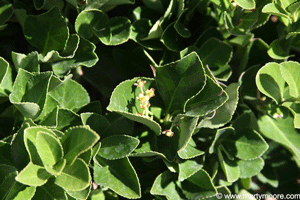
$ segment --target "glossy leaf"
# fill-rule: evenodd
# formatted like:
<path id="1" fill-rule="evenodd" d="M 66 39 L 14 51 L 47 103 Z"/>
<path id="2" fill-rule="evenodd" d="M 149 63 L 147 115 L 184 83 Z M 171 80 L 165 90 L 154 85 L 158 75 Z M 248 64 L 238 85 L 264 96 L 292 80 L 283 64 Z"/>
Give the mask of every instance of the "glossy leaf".
<path id="1" fill-rule="evenodd" d="M 206 84 L 204 88 L 200 93 L 188 100 L 188 101 L 185 106 L 185 113 L 189 116 L 203 116 L 208 114 L 219 108 L 221 106 L 228 100 L 228 96 L 224 90 L 212 79 L 208 76 L 207 79 Z"/>
<path id="2" fill-rule="evenodd" d="M 197 52 L 204 66 L 208 65 L 210 69 L 211 69 L 213 73 L 219 69 L 217 68 L 223 68 L 227 65 L 231 58 L 233 53 L 232 47 L 225 43 L 215 38 L 211 38 L 208 40 L 203 44 L 201 46 Z"/>
<path id="3" fill-rule="evenodd" d="M 115 18 L 111 18 L 106 24 L 105 27 L 101 29 L 97 29 L 97 26 L 94 30 L 96 35 L 101 41 L 103 43 L 106 45 L 119 45 L 126 42 L 129 39 L 131 31 L 131 25 L 130 20 L 124 17 L 113 17 Z"/>
<path id="4" fill-rule="evenodd" d="M 13 88 L 13 83 L 12 70 L 7 61 L 1 57 L 0 58 L 0 64 L 1 68 L 0 75 L 0 92 L 1 96 L 8 96 L 12 90 Z"/>
<path id="5" fill-rule="evenodd" d="M 61 141 L 65 155 L 64 157 L 66 160 L 68 165 L 72 164 L 79 155 L 92 148 L 99 139 L 100 138 L 97 133 L 96 133 L 87 127 L 83 126 L 76 126 L 78 127 L 73 127 L 68 129 L 65 133 L 61 140 Z"/>
<path id="6" fill-rule="evenodd" d="M 50 178 L 47 183 L 44 185 L 40 187 L 37 187 L 36 190 L 34 197 L 32 198 L 33 200 L 46 199 L 53 199 L 66 200 L 68 199 L 65 192 L 63 188 L 60 187 L 55 184 L 54 183 L 54 178 Z"/>
<path id="7" fill-rule="evenodd" d="M 283 96 L 285 84 L 285 81 L 281 74 L 280 67 L 280 65 L 276 63 L 268 63 L 259 70 L 256 77 L 256 84 L 258 88 L 262 93 L 271 98 L 278 104 L 283 101 Z"/>
<path id="8" fill-rule="evenodd" d="M 47 165 L 53 166 L 61 160 L 63 156 L 63 151 L 62 146 L 57 138 L 51 134 L 48 134 L 50 133 L 40 131 L 40 132 L 37 133 L 36 138 L 37 150 L 40 157 L 42 161 L 44 166 Z"/>
<path id="9" fill-rule="evenodd" d="M 288 61 L 290 62 L 285 62 L 280 64 L 280 68 L 282 76 L 289 86 L 289 92 L 292 97 L 298 98 L 300 95 L 300 77 L 298 73 L 300 68 L 300 64 L 296 62 Z"/>
<path id="10" fill-rule="evenodd" d="M 166 171 L 157 176 L 151 188 L 150 193 L 153 195 L 161 195 L 165 196 L 169 199 L 181 199 L 183 198 L 183 194 L 179 194 L 181 193 L 175 182 L 175 178 L 174 174 L 169 171 Z"/>
<path id="11" fill-rule="evenodd" d="M 55 133 L 48 129 L 43 127 L 28 127 L 30 128 L 26 128 L 24 132 L 24 140 L 25 146 L 29 155 L 30 159 L 33 164 L 42 165 L 43 162 L 38 152 L 37 147 L 37 136 L 39 132 L 42 132 L 47 133 L 52 136 L 55 136 Z M 42 155 L 44 156 L 43 158 L 44 160 L 46 155 Z M 48 161 L 43 160 L 46 162 Z"/>
<path id="12" fill-rule="evenodd" d="M 73 80 L 69 79 L 51 90 L 49 93 L 53 99 L 55 99 L 58 103 L 61 108 L 63 108 L 73 110 L 77 108 L 80 108 L 90 102 L 90 98 L 88 94 L 84 88 L 79 84 Z"/>
<path id="13" fill-rule="evenodd" d="M 187 179 L 182 182 L 181 185 L 183 192 L 188 199 L 207 198 L 216 195 L 217 191 L 212 182 L 212 180 L 206 171 L 202 169 L 201 169 Z M 201 180 L 201 182 L 200 182 L 197 180 Z"/>
<path id="14" fill-rule="evenodd" d="M 192 138 L 191 138 L 189 142 L 185 147 L 178 151 L 178 156 L 182 159 L 190 159 L 196 157 L 197 157 L 204 154 L 205 152 L 198 149 Z"/>
<path id="15" fill-rule="evenodd" d="M 82 113 L 80 116 L 83 123 L 83 125 L 87 125 L 91 127 L 90 128 L 97 132 L 102 137 L 103 137 L 107 134 L 108 135 L 112 134 L 111 128 L 111 124 L 109 122 L 104 116 L 94 113 Z"/>
<path id="16" fill-rule="evenodd" d="M 255 1 L 253 0 L 235 0 L 234 2 L 239 6 L 245 9 L 255 9 Z"/>
<path id="17" fill-rule="evenodd" d="M 239 96 L 239 90 L 240 86 L 236 83 L 233 83 L 229 85 L 229 86 L 225 88 L 225 92 L 227 93 L 229 97 L 227 101 L 220 107 L 218 108 L 212 118 L 206 118 L 201 121 L 198 126 L 198 127 L 217 128 L 224 126 L 226 123 L 230 122 L 238 104 Z"/>
<path id="18" fill-rule="evenodd" d="M 87 39 L 91 38 L 94 34 L 94 28 L 97 29 L 105 28 L 105 26 L 108 22 L 109 20 L 107 14 L 99 10 L 94 10 L 90 9 L 92 10 L 85 10 L 80 13 L 77 17 L 75 23 L 75 29 L 78 34 L 82 37 L 86 39 Z"/>
<path id="19" fill-rule="evenodd" d="M 202 157 L 198 157 L 194 159 L 184 160 L 179 160 L 179 171 L 178 180 L 181 182 L 188 178 L 194 174 L 202 168 L 204 164 L 203 162 L 203 158 Z"/>
<path id="20" fill-rule="evenodd" d="M 235 135 L 230 137 L 231 138 L 227 137 L 223 142 L 224 147 L 228 150 L 230 154 L 244 160 L 250 160 L 255 159 L 259 157 L 268 149 L 268 145 L 260 134 L 255 131 L 251 129 L 242 129 L 241 131 L 237 131 Z"/>
<path id="21" fill-rule="evenodd" d="M 85 189 L 90 184 L 91 180 L 90 173 L 87 165 L 84 161 L 80 159 L 76 159 L 71 165 L 66 165 L 61 174 L 57 176 L 54 182 L 54 183 L 58 185 L 66 190 L 77 191 Z"/>
<path id="22" fill-rule="evenodd" d="M 101 141 L 101 147 L 98 153 L 98 155 L 104 158 L 109 160 L 113 160 L 123 158 L 131 154 L 132 151 L 138 146 L 139 142 L 139 140 L 135 138 L 125 135 L 116 135 L 108 137 L 107 137 L 102 140 Z"/>
<path id="23" fill-rule="evenodd" d="M 38 165 L 36 165 L 31 162 L 16 176 L 15 180 L 25 185 L 34 186 L 41 186 L 45 184 L 50 177 L 51 175 L 42 167 Z"/>
<path id="24" fill-rule="evenodd" d="M 52 63 L 53 72 L 57 75 L 59 76 L 63 76 L 67 75 L 70 71 L 72 69 L 80 66 L 91 67 L 95 65 L 98 61 L 98 57 L 96 53 L 95 52 L 96 47 L 94 44 L 87 40 L 81 37 L 78 47 L 76 45 L 76 51 L 74 55 L 73 54 L 69 56 L 65 58 L 60 59 L 60 62 L 56 62 Z M 69 55 L 69 53 L 66 54 Z"/>
<path id="25" fill-rule="evenodd" d="M 10 16 L 11 17 L 13 13 L 13 8 L 12 4 L 7 3 L 9 2 L 3 1 L 0 4 L 0 25 L 1 27 L 4 23 L 5 24 L 6 21 L 9 20 Z"/>
<path id="26" fill-rule="evenodd" d="M 188 99 L 199 93 L 203 88 L 206 81 L 206 78 L 204 74 L 204 70 L 201 62 L 199 58 L 196 53 L 191 53 L 185 57 L 180 60 L 165 66 L 159 67 L 156 70 L 156 76 L 155 81 L 157 85 L 157 89 L 164 101 L 167 112 L 171 112 L 177 110 L 183 110 L 183 107 Z"/>
<path id="27" fill-rule="evenodd" d="M 108 187 L 115 192 L 120 195 L 126 198 L 136 199 L 141 197 L 141 190 L 139 181 L 136 173 L 128 158 L 124 158 L 116 160 L 107 160 L 96 155 L 95 161 L 98 163 L 94 167 L 94 179 L 97 184 Z"/>
<path id="28" fill-rule="evenodd" d="M 298 131 L 294 128 L 293 123 L 293 118 L 290 116 L 286 116 L 285 118 L 279 119 L 280 118 L 275 119 L 269 116 L 265 115 L 259 118 L 258 123 L 259 129 L 262 134 L 263 135 L 268 138 L 275 141 L 280 144 L 284 146 L 290 151 L 291 151 L 294 156 L 299 160 L 300 158 L 300 152 L 299 135 Z"/>
<path id="29" fill-rule="evenodd" d="M 263 169 L 264 165 L 264 161 L 263 159 L 259 157 L 259 158 L 252 160 L 240 160 L 237 162 L 239 169 L 239 177 L 242 178 L 248 178 L 256 175 Z"/>
<path id="30" fill-rule="evenodd" d="M 238 166 L 236 162 L 228 159 L 229 158 L 224 157 L 220 149 L 219 148 L 217 153 L 221 167 L 222 168 L 228 182 L 232 182 L 236 181 L 239 177 L 239 170 Z"/>
<path id="31" fill-rule="evenodd" d="M 69 31 L 67 26 L 57 7 L 54 8 L 47 12 L 38 16 L 28 16 L 25 21 L 24 30 L 25 36 L 29 43 L 36 47 L 44 56 L 48 52 L 52 50 L 60 51 L 64 49 L 66 43 L 69 36 Z M 43 34 L 41 34 L 40 30 L 43 30 Z"/>

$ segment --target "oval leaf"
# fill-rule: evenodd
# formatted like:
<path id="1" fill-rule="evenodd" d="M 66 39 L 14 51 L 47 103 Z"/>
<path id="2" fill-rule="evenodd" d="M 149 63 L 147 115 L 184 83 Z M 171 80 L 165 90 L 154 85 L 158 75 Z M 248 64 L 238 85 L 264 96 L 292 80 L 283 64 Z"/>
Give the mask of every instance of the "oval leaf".
<path id="1" fill-rule="evenodd" d="M 62 172 L 59 176 L 57 176 L 54 183 L 58 185 L 66 190 L 77 191 L 82 190 L 88 187 L 91 181 L 90 173 L 87 165 L 84 161 L 80 159 L 76 159 L 73 163 L 72 165 L 66 165 Z"/>
<path id="2" fill-rule="evenodd" d="M 107 160 L 96 155 L 95 162 L 97 163 L 94 167 L 94 179 L 97 184 L 108 187 L 115 192 L 123 197 L 132 199 L 136 199 L 141 197 L 141 190 L 139 181 L 136 173 L 128 158 L 124 158 L 116 160 Z"/>
<path id="3" fill-rule="evenodd" d="M 258 88 L 262 93 L 271 98 L 278 104 L 283 101 L 283 96 L 285 84 L 285 81 L 281 74 L 280 68 L 280 64 L 274 63 L 268 63 L 259 70 L 256 76 L 256 84 Z"/>
<path id="4" fill-rule="evenodd" d="M 139 140 L 133 137 L 125 135 L 116 135 L 105 138 L 101 142 L 101 147 L 98 153 L 98 155 L 99 155 L 104 158 L 110 160 L 119 159 L 128 156 L 139 144 Z"/>
<path id="5" fill-rule="evenodd" d="M 28 16 L 25 21 L 24 28 L 24 34 L 29 43 L 37 48 L 44 55 L 51 50 L 62 51 L 64 48 L 69 36 L 69 30 L 66 23 L 59 10 L 56 6 L 49 11 L 43 14 L 35 16 Z M 43 32 L 40 31 L 43 30 Z"/>
<path id="6" fill-rule="evenodd" d="M 68 165 L 72 164 L 79 155 L 85 152 L 93 147 L 99 139 L 100 138 L 98 134 L 92 130 L 87 127 L 83 126 L 76 126 L 78 127 L 74 127 L 70 128 L 66 131 L 64 136 L 62 137 L 61 142 L 62 143 L 65 155 L 64 157 L 66 160 Z"/>
<path id="7" fill-rule="evenodd" d="M 39 131 L 36 136 L 37 148 L 38 153 L 44 165 L 48 165 L 52 166 L 62 159 L 63 155 L 63 151 L 62 146 L 57 138 L 56 139 L 53 135 L 46 132 Z"/>

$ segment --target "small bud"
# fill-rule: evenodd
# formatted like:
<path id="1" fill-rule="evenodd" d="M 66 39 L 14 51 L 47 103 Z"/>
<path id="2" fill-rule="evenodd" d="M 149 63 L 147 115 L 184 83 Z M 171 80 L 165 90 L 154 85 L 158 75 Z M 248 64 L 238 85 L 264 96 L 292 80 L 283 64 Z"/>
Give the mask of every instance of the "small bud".
<path id="1" fill-rule="evenodd" d="M 150 104 L 147 100 L 146 102 L 142 102 L 140 103 L 140 107 L 145 110 L 146 109 L 150 107 Z"/>
<path id="2" fill-rule="evenodd" d="M 142 92 L 141 94 L 140 92 L 139 97 L 136 98 L 141 102 L 145 102 L 149 101 L 150 98 L 147 96 L 145 96 Z"/>
<path id="3" fill-rule="evenodd" d="M 166 130 L 161 133 L 164 134 L 168 137 L 172 137 L 174 134 L 174 132 L 170 130 Z"/>
<path id="4" fill-rule="evenodd" d="M 138 82 L 133 84 L 138 87 L 143 88 L 146 82 L 147 81 L 141 81 L 143 80 L 139 79 L 136 81 Z"/>
<path id="5" fill-rule="evenodd" d="M 146 92 L 146 96 L 148 96 L 150 98 L 155 96 L 155 92 L 154 94 L 155 90 L 154 88 L 149 89 L 151 90 L 147 89 Z"/>

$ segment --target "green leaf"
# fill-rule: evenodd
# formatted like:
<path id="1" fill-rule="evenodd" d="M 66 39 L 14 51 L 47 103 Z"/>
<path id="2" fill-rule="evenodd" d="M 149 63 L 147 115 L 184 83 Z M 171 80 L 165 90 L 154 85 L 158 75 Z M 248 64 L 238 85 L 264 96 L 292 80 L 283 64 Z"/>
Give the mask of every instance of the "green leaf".
<path id="1" fill-rule="evenodd" d="M 202 169 L 201 169 L 187 179 L 182 182 L 181 185 L 183 192 L 188 199 L 199 199 L 211 197 L 217 194 L 217 191 L 213 184 L 212 180 L 206 171 Z"/>
<path id="2" fill-rule="evenodd" d="M 9 2 L 3 1 L 1 2 L 0 3 L 0 26 L 4 24 L 5 24 L 6 21 L 9 20 L 10 16 L 11 17 L 13 13 L 13 8 L 12 4 L 7 3 Z"/>
<path id="3" fill-rule="evenodd" d="M 30 124 L 26 122 L 24 122 L 21 126 L 20 128 L 14 136 L 14 137 L 11 143 L 11 148 L 12 160 L 14 164 L 15 167 L 19 170 L 23 169 L 28 163 L 30 160 L 30 158 L 27 152 L 27 150 L 25 146 L 24 137 L 24 130 L 30 126 Z"/>
<path id="4" fill-rule="evenodd" d="M 57 101 L 60 107 L 66 109 L 74 110 L 82 107 L 90 102 L 90 98 L 86 90 L 84 89 L 82 85 L 71 79 L 68 79 L 68 80 L 59 85 L 53 89 L 49 92 L 50 96 Z"/>
<path id="5" fill-rule="evenodd" d="M 221 151 L 219 147 L 217 153 L 221 167 L 222 168 L 228 182 L 235 182 L 239 177 L 239 168 L 236 162 L 234 161 L 232 161 L 223 156 L 222 152 Z"/>
<path id="6" fill-rule="evenodd" d="M 81 114 L 82 116 L 82 113 L 91 113 L 101 115 L 102 113 L 102 107 L 100 101 L 93 101 L 89 103 L 81 108 L 77 113 Z"/>
<path id="7" fill-rule="evenodd" d="M 228 100 L 228 96 L 221 86 L 218 85 L 214 80 L 207 76 L 207 80 L 204 88 L 200 93 L 188 100 L 185 106 L 184 110 L 186 115 L 193 116 L 202 116 L 212 112 L 217 109 L 221 106 Z"/>
<path id="8" fill-rule="evenodd" d="M 44 166 L 47 171 L 48 172 L 55 176 L 60 175 L 66 164 L 66 160 L 64 159 L 62 160 L 53 166 L 48 165 L 44 165 Z"/>
<path id="9" fill-rule="evenodd" d="M 233 52 L 233 48 L 226 43 L 225 43 L 215 38 L 210 38 L 203 44 L 201 46 L 197 52 L 204 66 L 208 65 L 212 72 L 215 74 L 214 72 L 221 68 L 223 68 L 228 64 L 231 59 Z"/>
<path id="10" fill-rule="evenodd" d="M 70 165 L 66 165 L 61 174 L 57 176 L 54 182 L 57 185 L 65 189 L 66 190 L 77 191 L 82 190 L 88 187 L 91 181 L 90 173 L 87 164 L 81 159 L 77 159 Z"/>
<path id="11" fill-rule="evenodd" d="M 87 127 L 85 126 L 76 126 L 78 127 L 73 127 L 68 129 L 65 133 L 66 134 L 62 137 L 61 141 L 65 155 L 64 157 L 66 160 L 68 165 L 72 164 L 79 155 L 85 152 L 93 147 L 99 139 L 99 135 Z"/>
<path id="12" fill-rule="evenodd" d="M 266 65 L 261 68 L 258 72 L 256 76 L 256 84 L 258 88 L 262 93 L 271 98 L 278 104 L 283 101 L 283 96 L 285 84 L 285 81 L 281 74 L 280 67 L 281 69 L 280 64 L 274 63 L 267 63 Z"/>
<path id="13" fill-rule="evenodd" d="M 20 53 L 12 52 L 12 57 L 13 63 L 17 71 L 21 68 L 29 72 L 40 72 L 40 66 L 38 60 L 38 52 L 34 51 L 27 55 Z"/>
<path id="14" fill-rule="evenodd" d="M 279 184 L 278 176 L 277 175 L 277 171 L 276 173 L 275 168 L 270 165 L 266 164 L 263 169 L 257 176 L 258 180 L 265 184 L 268 184 L 275 188 L 277 188 Z"/>
<path id="15" fill-rule="evenodd" d="M 204 70 L 201 62 L 199 58 L 196 53 L 191 53 L 185 57 L 180 60 L 170 64 L 160 67 L 156 68 L 156 76 L 155 81 L 157 85 L 157 89 L 162 97 L 164 102 L 167 109 L 166 113 L 171 113 L 177 110 L 183 110 L 183 107 L 188 99 L 197 94 L 202 90 L 206 81 L 206 78 L 204 74 Z"/>
<path id="16" fill-rule="evenodd" d="M 287 108 L 293 113 L 294 117 L 294 127 L 298 129 L 300 128 L 300 104 L 298 103 L 289 102 L 285 102 L 281 105 Z"/>
<path id="17" fill-rule="evenodd" d="M 50 134 L 46 132 L 39 131 L 36 136 L 36 145 L 37 151 L 42 161 L 44 166 L 46 165 L 51 166 L 55 165 L 57 163 L 62 159 L 63 155 L 63 151 L 62 146 L 57 138 L 51 134 Z"/>
<path id="18" fill-rule="evenodd" d="M 259 157 L 268 149 L 268 145 L 265 141 L 262 136 L 254 130 L 250 129 L 242 129 L 241 131 L 237 131 L 235 135 L 230 137 L 231 138 L 227 137 L 222 143 L 226 149 L 227 150 L 228 150 L 230 154 L 244 160 L 251 160 L 255 159 Z"/>
<path id="19" fill-rule="evenodd" d="M 300 77 L 299 72 L 298 74 L 300 68 L 300 64 L 296 62 L 290 61 L 279 64 L 282 76 L 289 86 L 289 92 L 292 97 L 298 98 L 300 95 Z"/>
<path id="20" fill-rule="evenodd" d="M 19 172 L 15 179 L 19 182 L 25 185 L 34 186 L 40 186 L 44 185 L 51 176 L 51 174 L 46 171 L 43 167 L 36 165 L 31 162 L 23 169 L 23 170 Z"/>
<path id="21" fill-rule="evenodd" d="M 230 122 L 235 111 L 237 107 L 239 98 L 239 89 L 240 85 L 237 83 L 233 83 L 231 84 L 225 88 L 225 92 L 228 94 L 229 98 L 223 105 L 216 110 L 216 112 L 212 118 L 206 118 L 201 121 L 197 127 L 218 128 L 223 126 L 229 122 Z"/>
<path id="22" fill-rule="evenodd" d="M 92 10 L 84 10 L 81 12 L 79 14 L 76 19 L 75 24 L 75 29 L 78 34 L 82 37 L 86 39 L 87 39 L 91 38 L 94 34 L 94 28 L 100 30 L 98 29 L 105 28 L 105 27 L 109 20 L 107 14 L 103 12 L 100 10 L 96 10 L 90 9 Z"/>
<path id="23" fill-rule="evenodd" d="M 224 127 L 226 128 L 218 129 L 214 139 L 209 149 L 209 153 L 212 154 L 212 153 L 216 153 L 219 146 L 221 142 L 225 139 L 230 136 L 232 137 L 235 133 L 235 130 L 231 127 Z"/>
<path id="24" fill-rule="evenodd" d="M 262 10 L 263 13 L 267 13 L 282 17 L 289 18 L 288 14 L 279 4 L 275 3 L 270 3 L 266 5 L 265 5 Z"/>
<path id="25" fill-rule="evenodd" d="M 125 17 L 114 17 L 109 20 L 106 24 L 105 28 L 99 29 L 95 28 L 94 31 L 96 35 L 100 40 L 100 41 L 106 45 L 119 45 L 128 41 L 129 38 L 131 33 L 131 24 L 130 20 Z"/>
<path id="26" fill-rule="evenodd" d="M 8 195 L 11 188 L 15 183 L 15 177 L 16 177 L 18 173 L 15 167 L 9 165 L 3 164 L 1 164 L 0 167 L 0 198 L 3 199 L 4 199 L 6 195 Z"/>
<path id="27" fill-rule="evenodd" d="M 104 158 L 109 160 L 113 160 L 123 158 L 131 154 L 134 150 L 139 144 L 139 140 L 130 136 L 124 135 L 115 135 L 113 136 L 107 137 L 102 140 L 101 141 L 101 147 L 98 153 L 98 155 Z"/>
<path id="28" fill-rule="evenodd" d="M 111 135 L 112 133 L 111 129 L 111 125 L 107 119 L 103 116 L 95 113 L 83 113 L 80 115 L 83 125 L 87 125 L 96 132 L 103 137 L 106 135 Z"/>
<path id="29" fill-rule="evenodd" d="M 252 160 L 240 160 L 237 162 L 239 169 L 239 177 L 242 178 L 248 178 L 256 175 L 263 169 L 264 165 L 264 161 L 263 159 L 259 157 L 259 158 Z"/>
<path id="30" fill-rule="evenodd" d="M 184 49 L 184 45 L 185 43 L 184 38 L 179 35 L 174 26 L 176 23 L 174 22 L 170 24 L 169 24 L 167 28 L 164 31 L 162 35 L 160 40 L 169 50 L 178 52 Z M 174 42 L 175 41 L 177 42 Z"/>
<path id="31" fill-rule="evenodd" d="M 20 68 L 16 79 L 14 83 L 13 90 L 9 97 L 11 102 L 25 117 L 30 118 L 36 118 L 40 113 L 44 106 L 47 91 L 49 82 L 53 72 L 48 72 L 36 73 L 32 74 Z"/>
<path id="32" fill-rule="evenodd" d="M 187 160 L 183 160 L 179 159 L 178 161 L 179 171 L 178 180 L 181 182 L 188 178 L 194 174 L 202 168 L 204 164 L 203 161 L 204 163 L 203 157 L 198 157 L 196 158 Z"/>
<path id="33" fill-rule="evenodd" d="M 132 27 L 130 38 L 142 46 L 150 50 L 162 50 L 164 47 L 162 43 L 158 40 L 154 39 L 146 39 L 151 28 L 152 26 L 153 28 L 151 21 L 147 19 L 143 18 L 133 22 Z"/>
<path id="34" fill-rule="evenodd" d="M 179 132 L 179 136 L 178 149 L 179 151 L 185 148 L 188 144 L 196 127 L 198 120 L 198 118 L 196 117 L 188 117 L 180 114 L 178 115 L 177 115 L 173 121 L 173 125 L 175 126 L 179 126 L 180 127 Z"/>
<path id="35" fill-rule="evenodd" d="M 294 2 L 287 7 L 287 11 L 288 11 L 292 14 L 294 14 L 298 12 L 300 7 L 300 2 L 298 1 L 296 1 Z"/>
<path id="36" fill-rule="evenodd" d="M 74 198 L 79 199 L 86 200 L 88 197 L 91 191 L 91 185 L 93 184 L 90 184 L 89 187 L 86 188 L 86 189 L 78 191 L 67 191 L 68 194 Z"/>
<path id="37" fill-rule="evenodd" d="M 288 39 L 277 39 L 273 41 L 270 45 L 269 50 L 267 52 L 270 57 L 274 59 L 281 60 L 285 60 L 292 56 L 291 54 L 290 56 L 290 44 L 292 41 L 292 39 L 290 38 Z"/>
<path id="38" fill-rule="evenodd" d="M 25 146 L 29 155 L 30 159 L 33 164 L 35 164 L 43 166 L 43 162 L 38 152 L 37 147 L 37 136 L 39 132 L 42 132 L 47 133 L 50 135 L 55 136 L 55 133 L 48 129 L 43 127 L 28 127 L 30 128 L 26 128 L 24 132 L 24 140 Z M 46 157 L 42 158 L 45 159 L 45 158 Z M 44 154 L 43 156 L 45 156 Z"/>
<path id="39" fill-rule="evenodd" d="M 8 192 L 6 198 L 5 196 L 4 200 L 12 200 L 10 199 L 17 200 L 31 200 L 33 197 L 35 193 L 36 189 L 36 187 L 30 186 L 26 186 L 20 183 L 15 181 L 15 184 L 6 192 Z"/>
<path id="40" fill-rule="evenodd" d="M 186 146 L 186 147 L 181 149 L 181 150 L 178 151 L 178 156 L 182 159 L 189 159 L 197 157 L 204 154 L 205 152 L 198 149 L 197 148 L 195 143 L 192 138 L 191 138 L 189 142 Z"/>
<path id="41" fill-rule="evenodd" d="M 62 51 L 64 48 L 69 36 L 69 31 L 64 19 L 61 15 L 59 11 L 58 7 L 54 7 L 54 8 L 47 12 L 43 14 L 36 16 L 28 16 L 25 21 L 24 28 L 24 34 L 29 43 L 37 48 L 44 55 L 51 50 Z"/>
<path id="42" fill-rule="evenodd" d="M 127 157 L 116 160 L 107 160 L 96 155 L 95 161 L 96 163 L 94 167 L 94 179 L 96 183 L 103 186 L 108 187 L 115 192 L 120 195 L 126 198 L 135 199 L 141 197 L 141 190 L 139 181 L 136 173 L 128 158 Z"/>
<path id="43" fill-rule="evenodd" d="M 54 178 L 50 178 L 46 184 L 40 187 L 37 187 L 34 197 L 31 199 L 34 200 L 49 199 L 66 200 L 68 199 L 66 194 L 63 188 L 60 187 L 55 184 L 54 183 L 55 178 L 53 177 Z"/>
<path id="44" fill-rule="evenodd" d="M 255 1 L 253 0 L 235 0 L 234 2 L 239 6 L 245 9 L 255 9 Z"/>
<path id="45" fill-rule="evenodd" d="M 129 119 L 143 124 L 147 126 L 151 129 L 157 134 L 159 135 L 161 132 L 161 128 L 159 124 L 153 120 L 144 116 L 139 116 L 135 114 L 137 113 L 141 113 L 144 111 L 143 110 L 140 106 L 140 102 L 136 99 L 141 91 L 140 88 L 138 88 L 133 84 L 136 83 L 139 78 L 133 78 L 135 79 L 127 80 L 121 83 L 116 87 L 111 96 L 109 105 L 106 109 L 112 112 L 116 112 L 124 116 Z M 148 78 L 141 78 L 142 81 L 146 81 L 146 83 L 144 89 L 150 89 L 150 85 L 152 84 L 153 80 Z M 151 99 L 150 102 L 151 104 Z"/>
<path id="46" fill-rule="evenodd" d="M 279 119 L 279 118 L 275 119 L 267 115 L 264 115 L 259 117 L 258 124 L 260 133 L 261 133 L 266 137 L 282 145 L 288 149 L 295 157 L 298 160 L 300 160 L 300 143 L 299 132 L 294 128 L 293 123 L 293 119 L 292 117 L 288 115 L 283 118 Z"/>
<path id="47" fill-rule="evenodd" d="M 6 60 L 1 57 L 0 58 L 0 64 L 1 68 L 0 73 L 0 95 L 3 96 L 8 96 L 12 90 L 13 88 L 13 81 L 12 70 L 9 64 Z"/>
<path id="48" fill-rule="evenodd" d="M 157 177 L 154 182 L 150 191 L 151 194 L 154 195 L 161 195 L 165 196 L 169 199 L 181 199 L 185 198 L 181 191 L 179 191 L 179 189 L 176 183 L 175 182 L 175 174 L 170 172 L 171 171 L 166 171 L 157 176 Z"/>

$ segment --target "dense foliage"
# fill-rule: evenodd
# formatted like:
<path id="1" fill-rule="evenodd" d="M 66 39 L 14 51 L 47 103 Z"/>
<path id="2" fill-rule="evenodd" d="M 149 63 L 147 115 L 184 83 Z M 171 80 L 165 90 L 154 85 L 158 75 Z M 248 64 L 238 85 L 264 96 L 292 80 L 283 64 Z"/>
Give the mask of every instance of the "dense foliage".
<path id="1" fill-rule="evenodd" d="M 225 199 L 224 194 L 247 194 L 247 200 L 251 198 L 251 194 L 299 194 L 300 138 L 300 53 L 300 0 L 44 0 L 0 0 L 0 198 L 5 200 L 48 199 L 192 199 Z"/>

